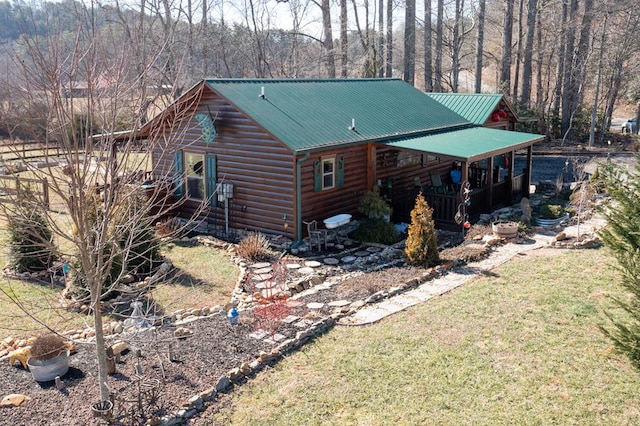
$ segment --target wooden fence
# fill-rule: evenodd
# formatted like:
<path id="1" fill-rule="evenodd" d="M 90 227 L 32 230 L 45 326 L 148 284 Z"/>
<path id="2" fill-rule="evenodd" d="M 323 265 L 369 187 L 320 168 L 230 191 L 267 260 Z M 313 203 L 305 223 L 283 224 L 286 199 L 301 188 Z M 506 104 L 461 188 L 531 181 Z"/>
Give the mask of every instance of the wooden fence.
<path id="1" fill-rule="evenodd" d="M 35 195 L 41 201 L 45 208 L 49 209 L 50 205 L 48 180 L 44 179 L 27 178 L 11 175 L 0 175 L 0 202 L 14 202 L 19 195 L 20 191 L 29 191 Z"/>

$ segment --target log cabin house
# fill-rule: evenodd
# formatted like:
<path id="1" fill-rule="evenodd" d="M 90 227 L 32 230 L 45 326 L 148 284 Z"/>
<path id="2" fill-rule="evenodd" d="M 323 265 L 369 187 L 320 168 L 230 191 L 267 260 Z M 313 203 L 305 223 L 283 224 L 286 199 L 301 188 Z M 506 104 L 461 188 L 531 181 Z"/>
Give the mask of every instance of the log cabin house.
<path id="1" fill-rule="evenodd" d="M 176 214 L 188 217 L 202 201 L 210 203 L 205 220 L 218 231 L 236 229 L 284 235 L 298 242 L 307 235 L 305 221 L 316 220 L 322 225 L 324 219 L 344 213 L 358 217 L 358 204 L 365 192 L 377 184 L 394 209 L 392 221 L 407 222 L 418 191 L 422 190 L 433 209 L 436 226 L 448 227 L 457 226 L 454 217 L 460 205 L 461 195 L 450 182 L 450 170 L 458 168 L 462 182 L 470 182 L 470 204 L 465 208 L 470 218 L 528 195 L 532 145 L 544 136 L 482 127 L 399 79 L 209 79 L 196 84 L 167 109 L 144 126 L 139 133 L 145 138 L 163 140 L 162 144 L 150 144 L 155 177 L 172 176 L 173 195 L 184 200 Z M 529 167 L 514 171 L 514 152 L 525 150 Z"/>

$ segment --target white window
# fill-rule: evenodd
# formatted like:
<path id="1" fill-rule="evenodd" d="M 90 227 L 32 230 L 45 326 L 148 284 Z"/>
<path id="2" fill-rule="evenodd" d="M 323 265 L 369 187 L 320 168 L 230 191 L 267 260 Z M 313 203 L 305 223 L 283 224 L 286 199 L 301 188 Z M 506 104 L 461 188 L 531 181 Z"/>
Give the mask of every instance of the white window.
<path id="1" fill-rule="evenodd" d="M 205 197 L 204 163 L 204 154 L 188 153 L 185 154 L 185 168 L 187 184 L 187 198 L 197 200 L 203 200 Z"/>
<path id="2" fill-rule="evenodd" d="M 335 157 L 328 158 L 322 158 L 322 188 L 323 190 L 327 189 L 331 189 L 335 187 Z"/>

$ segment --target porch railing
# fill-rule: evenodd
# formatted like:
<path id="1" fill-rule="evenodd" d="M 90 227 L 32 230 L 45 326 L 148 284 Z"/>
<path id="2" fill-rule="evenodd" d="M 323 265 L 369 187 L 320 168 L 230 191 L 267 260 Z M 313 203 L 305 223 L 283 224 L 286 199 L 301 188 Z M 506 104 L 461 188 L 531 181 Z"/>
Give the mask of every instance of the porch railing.
<path id="1" fill-rule="evenodd" d="M 516 175 L 511 182 L 505 181 L 494 184 L 492 191 L 492 199 L 488 200 L 489 188 L 475 188 L 470 195 L 470 205 L 466 207 L 466 212 L 470 218 L 476 218 L 482 213 L 488 213 L 494 208 L 514 202 L 524 195 L 524 175 Z M 425 192 L 424 196 L 426 201 L 433 210 L 433 217 L 437 227 L 445 229 L 450 228 L 457 228 L 454 218 L 461 201 L 458 194 L 444 194 Z M 407 191 L 401 194 L 394 194 L 393 201 L 393 218 L 395 222 L 401 222 L 410 223 L 410 213 L 415 204 L 416 191 Z"/>

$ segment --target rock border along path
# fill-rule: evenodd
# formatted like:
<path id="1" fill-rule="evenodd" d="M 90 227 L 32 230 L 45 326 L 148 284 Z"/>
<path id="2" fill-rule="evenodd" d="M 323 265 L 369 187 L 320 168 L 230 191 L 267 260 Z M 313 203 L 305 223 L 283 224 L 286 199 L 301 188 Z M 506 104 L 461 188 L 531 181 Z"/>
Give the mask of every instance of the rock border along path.
<path id="1" fill-rule="evenodd" d="M 350 326 L 361 326 L 375 323 L 382 319 L 416 305 L 427 301 L 434 297 L 444 294 L 462 285 L 484 272 L 490 271 L 508 261 L 517 255 L 533 250 L 545 247 L 549 247 L 555 238 L 555 234 L 551 235 L 536 233 L 523 243 L 514 243 L 510 242 L 494 249 L 486 259 L 451 268 L 447 273 L 426 282 L 413 289 L 391 297 L 380 302 L 365 305 L 352 315 L 343 317 L 337 321 L 337 325 Z M 584 222 L 579 226 L 584 230 L 595 230 L 607 224 L 603 218 L 596 216 Z M 578 235 L 577 226 L 573 225 L 565 228 L 563 232 L 568 235 Z"/>

